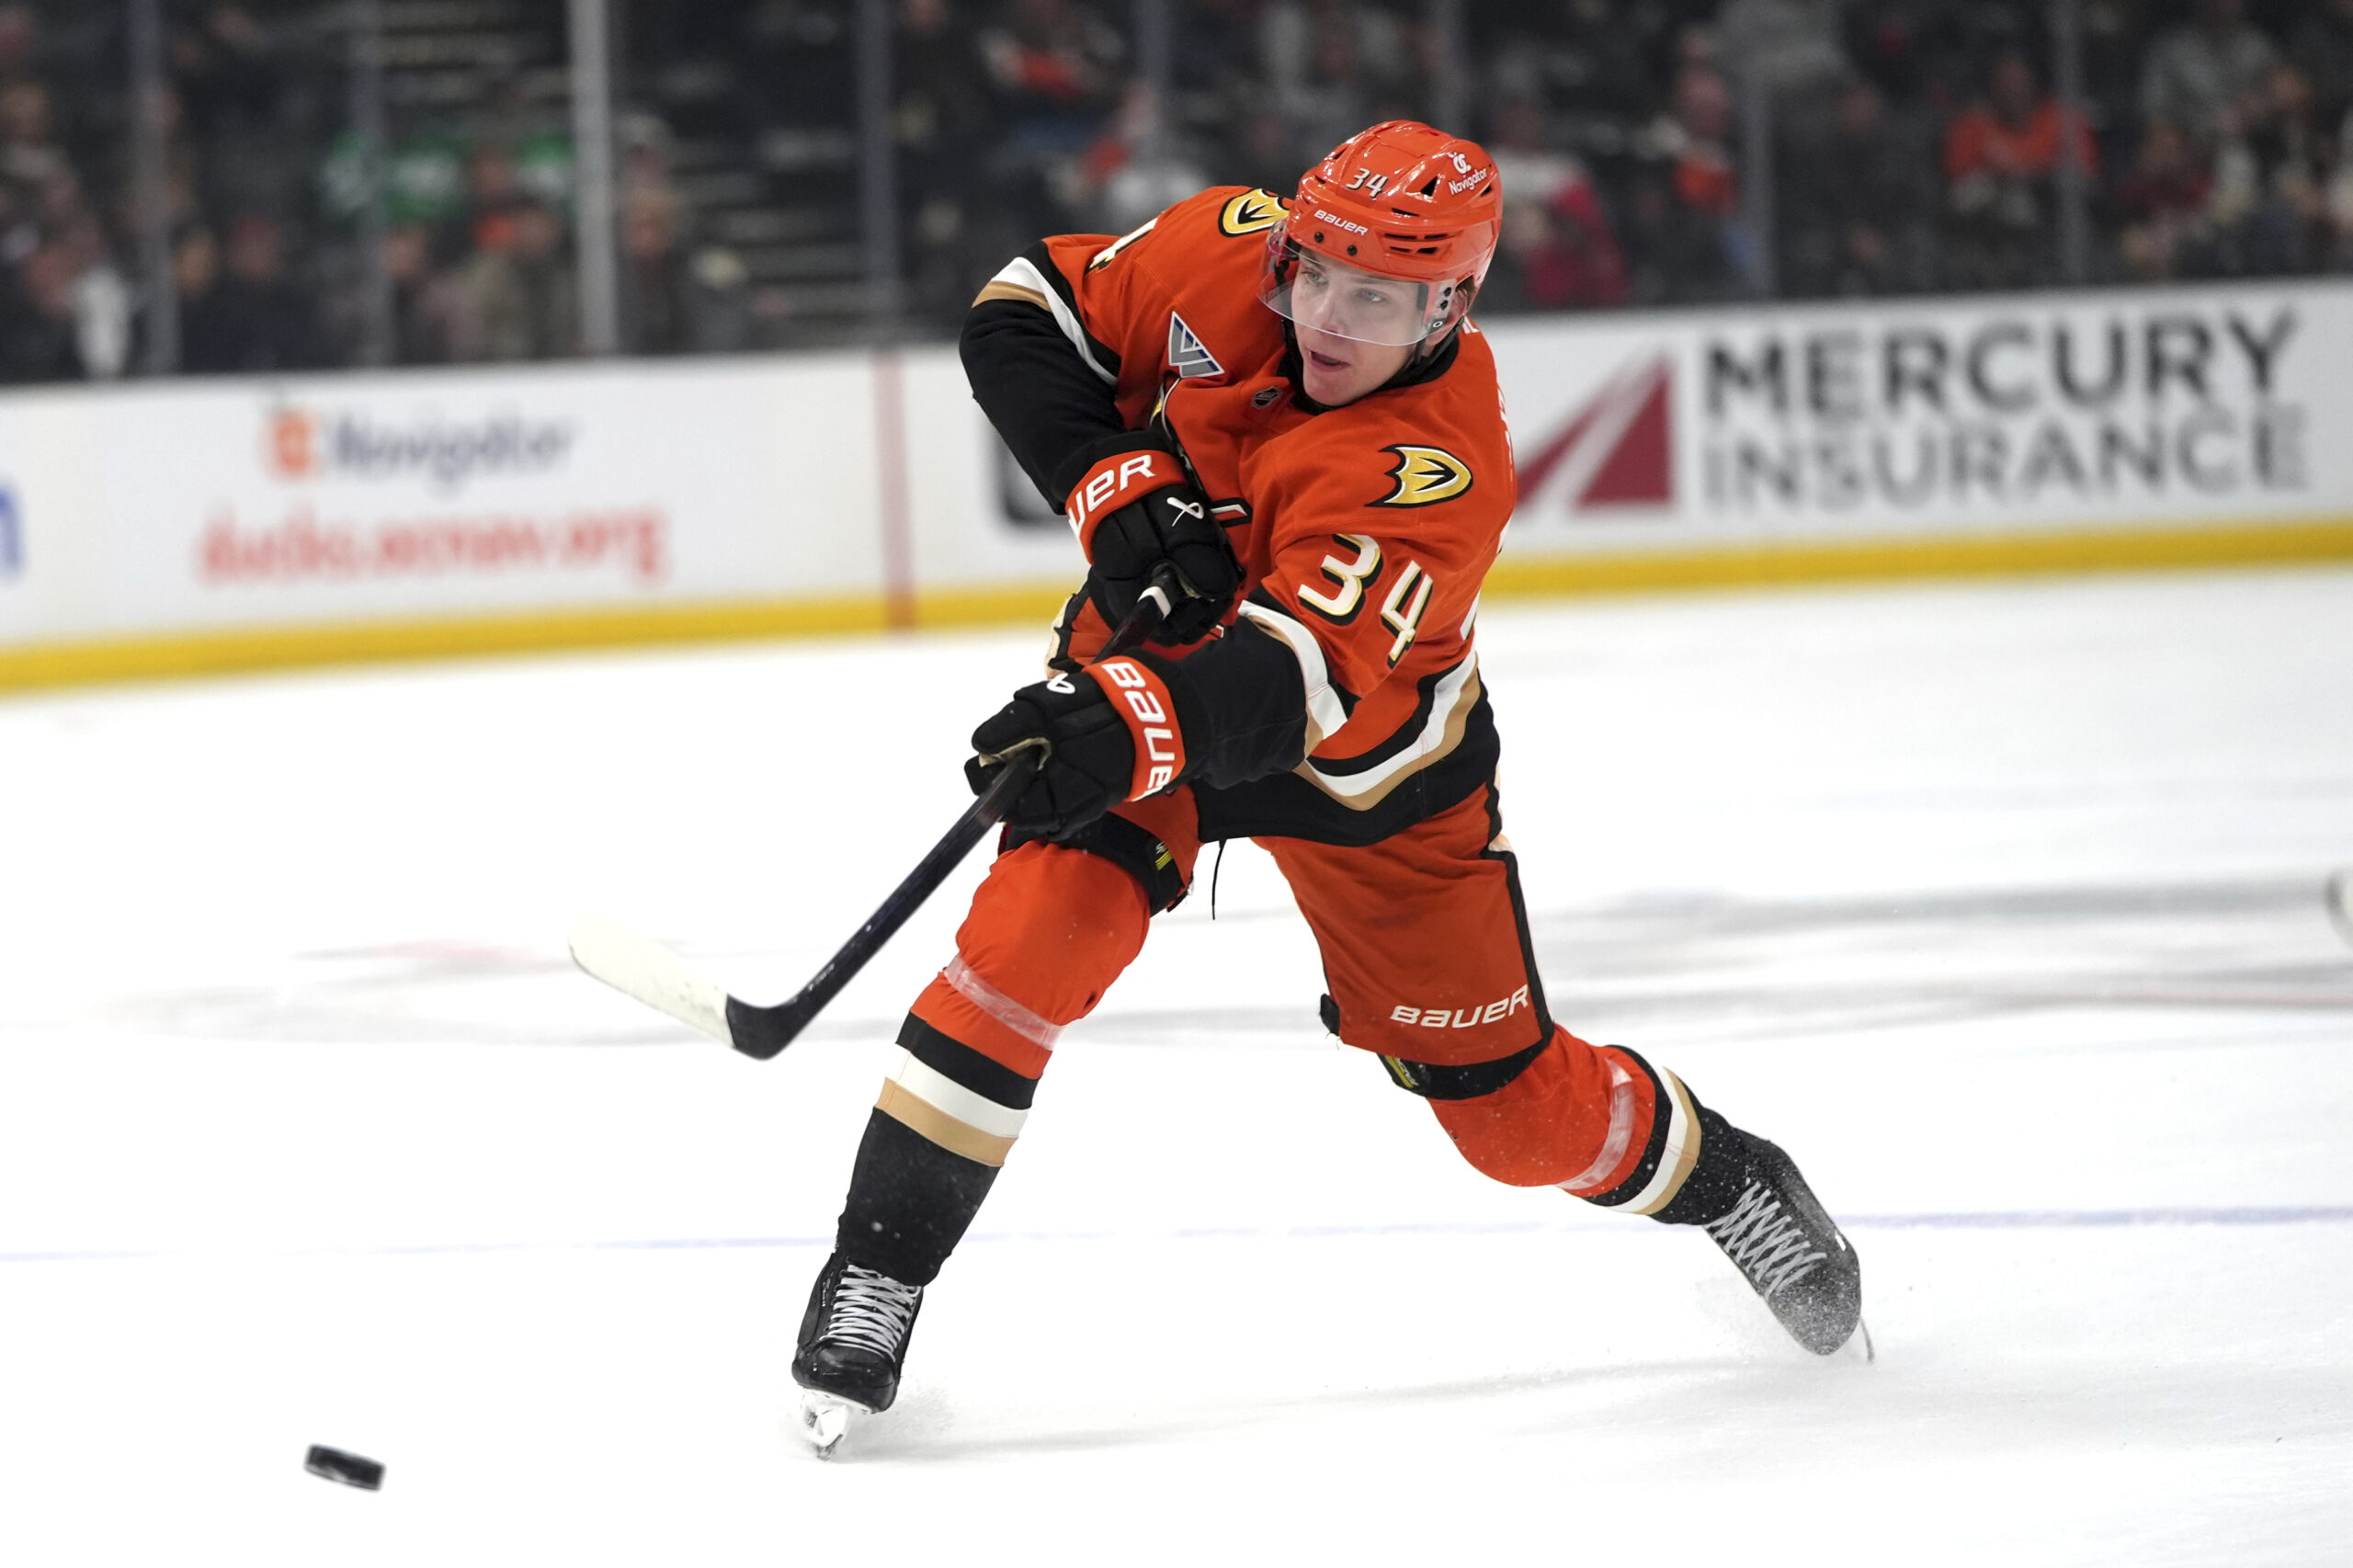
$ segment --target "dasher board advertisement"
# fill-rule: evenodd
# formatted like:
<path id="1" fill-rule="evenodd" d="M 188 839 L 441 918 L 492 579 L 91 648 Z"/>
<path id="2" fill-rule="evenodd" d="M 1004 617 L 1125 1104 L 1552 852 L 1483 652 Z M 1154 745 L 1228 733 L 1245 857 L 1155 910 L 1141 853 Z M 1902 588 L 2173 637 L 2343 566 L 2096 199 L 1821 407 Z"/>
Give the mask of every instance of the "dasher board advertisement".
<path id="1" fill-rule="evenodd" d="M 1504 324 L 1491 332 L 1513 431 L 1521 496 L 1507 549 L 1528 555 L 1904 536 L 2178 527 L 2353 517 L 2353 445 L 2333 437 L 2353 412 L 2339 368 L 2353 350 L 2353 289 L 2302 284 L 2291 287 L 2146 290 Z"/>
<path id="2" fill-rule="evenodd" d="M 881 575 L 870 364 L 863 355 L 688 365 L 633 364 L 187 383 L 70 394 L 0 406 L 0 465 L 12 455 L 15 425 L 45 424 L 52 452 L 24 486 L 13 552 L 29 573 L 57 560 L 61 582 L 20 628 L 0 618 L 0 635 L 115 634 L 166 630 L 460 618 L 470 614 L 880 595 Z"/>

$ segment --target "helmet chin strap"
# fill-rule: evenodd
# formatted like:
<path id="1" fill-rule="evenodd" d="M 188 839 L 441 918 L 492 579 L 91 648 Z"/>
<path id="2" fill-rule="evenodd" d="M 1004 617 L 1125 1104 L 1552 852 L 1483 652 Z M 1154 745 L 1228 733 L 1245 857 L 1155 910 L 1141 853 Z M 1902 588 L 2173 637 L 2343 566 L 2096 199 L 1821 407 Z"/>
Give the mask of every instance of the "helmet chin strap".
<path id="1" fill-rule="evenodd" d="M 1461 330 L 1461 324 L 1460 320 L 1451 326 L 1426 335 L 1394 377 L 1384 387 L 1418 371 L 1439 355 Z"/>

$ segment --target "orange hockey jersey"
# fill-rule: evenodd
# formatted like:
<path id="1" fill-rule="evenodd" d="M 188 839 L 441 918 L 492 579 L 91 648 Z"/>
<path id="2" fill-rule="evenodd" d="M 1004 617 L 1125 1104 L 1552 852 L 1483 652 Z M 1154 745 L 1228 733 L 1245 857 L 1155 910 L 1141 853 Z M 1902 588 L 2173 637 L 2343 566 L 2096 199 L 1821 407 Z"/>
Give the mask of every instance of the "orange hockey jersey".
<path id="1" fill-rule="evenodd" d="M 1042 309 L 1112 397 L 1127 428 L 1153 427 L 1184 457 L 1246 573 L 1235 617 L 1286 643 L 1298 661 L 1305 694 L 1304 756 L 1291 772 L 1225 789 L 1199 790 L 1204 837 L 1271 834 L 1367 843 L 1454 803 L 1491 776 L 1497 746 L 1472 644 L 1478 596 L 1515 504 L 1514 474 L 1491 350 L 1472 324 L 1417 374 L 1339 409 L 1321 409 L 1305 399 L 1284 320 L 1257 298 L 1267 233 L 1283 217 L 1282 202 L 1268 192 L 1228 186 L 1186 199 L 1125 237 L 1060 235 L 1004 268 L 980 296 Z M 1082 596 L 1060 627 L 1064 652 L 1084 659 L 1108 632 Z"/>

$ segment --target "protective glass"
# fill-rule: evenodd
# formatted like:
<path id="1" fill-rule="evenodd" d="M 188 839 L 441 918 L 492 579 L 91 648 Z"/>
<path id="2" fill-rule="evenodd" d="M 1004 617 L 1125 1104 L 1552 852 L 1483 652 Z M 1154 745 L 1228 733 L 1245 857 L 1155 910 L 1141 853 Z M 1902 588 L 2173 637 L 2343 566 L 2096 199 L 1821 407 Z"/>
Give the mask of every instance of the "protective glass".
<path id="1" fill-rule="evenodd" d="M 1271 243 L 1260 295 L 1262 302 L 1300 326 L 1366 343 L 1394 346 L 1417 344 L 1443 324 L 1453 287 L 1442 287 L 1434 301 L 1432 286 L 1418 281 L 1389 278 L 1342 264 L 1282 238 Z"/>

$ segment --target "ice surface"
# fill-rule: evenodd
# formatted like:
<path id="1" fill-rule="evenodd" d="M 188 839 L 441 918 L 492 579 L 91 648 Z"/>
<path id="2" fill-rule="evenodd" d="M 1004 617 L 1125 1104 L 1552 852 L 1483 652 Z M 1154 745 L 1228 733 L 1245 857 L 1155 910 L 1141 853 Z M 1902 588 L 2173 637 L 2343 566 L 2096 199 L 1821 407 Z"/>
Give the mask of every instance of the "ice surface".
<path id="1" fill-rule="evenodd" d="M 783 1059 L 748 1062 L 571 971 L 563 934 L 589 909 L 660 935 L 757 1000 L 793 990 L 961 807 L 961 739 L 1033 665 L 1033 635 L 578 658 L 63 695 L 0 703 L 0 1559 L 14 1563 L 1131 1562 L 2346 1562 L 2353 1533 L 2353 957 L 2322 913 L 2323 876 L 2353 857 L 2353 572 L 2314 571 L 1493 608 L 1481 638 L 1506 736 L 1505 802 L 1557 1013 L 1586 1034 L 1638 1044 L 1798 1156 L 1859 1248 L 1879 1362 L 1817 1361 L 1790 1346 L 1705 1239 L 1489 1184 L 1458 1162 L 1421 1106 L 1319 1032 L 1313 950 L 1267 859 L 1246 845 L 1163 928 L 1099 1017 L 1071 1031 L 990 1210 L 926 1304 L 903 1402 L 827 1467 L 797 1449 L 786 1362 L 899 1010 L 947 949 L 973 865 Z M 314 1441 L 384 1460 L 384 1491 L 358 1494 L 302 1473 Z"/>

